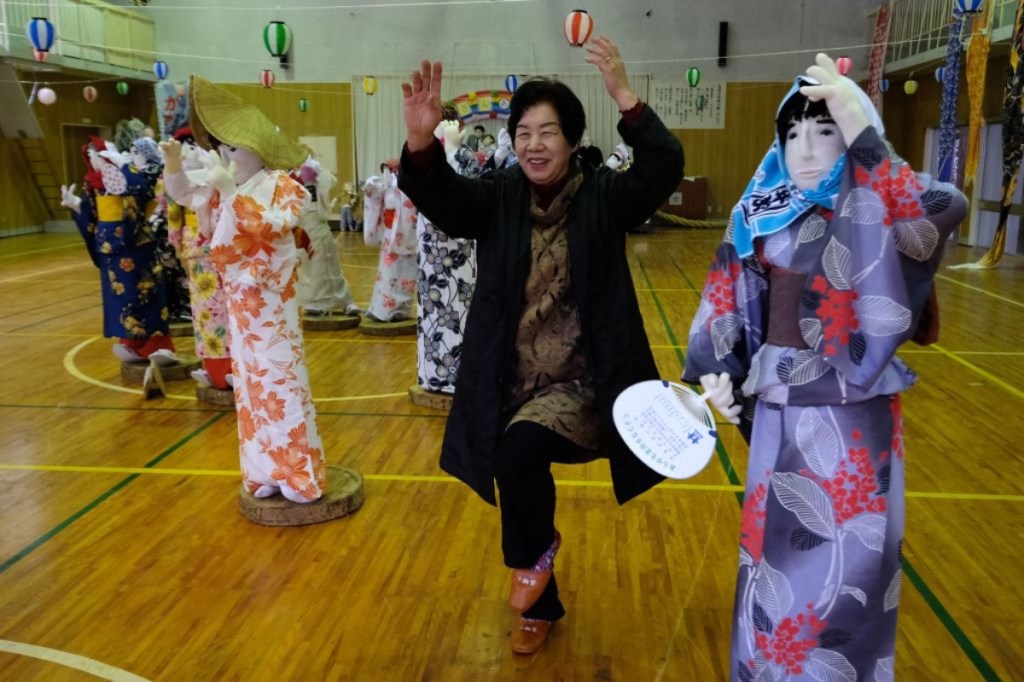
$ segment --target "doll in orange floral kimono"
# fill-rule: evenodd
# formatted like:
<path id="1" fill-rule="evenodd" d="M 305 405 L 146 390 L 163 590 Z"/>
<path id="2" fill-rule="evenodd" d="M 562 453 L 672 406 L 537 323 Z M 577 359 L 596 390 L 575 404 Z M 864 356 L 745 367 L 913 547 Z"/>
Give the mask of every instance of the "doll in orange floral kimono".
<path id="1" fill-rule="evenodd" d="M 191 124 L 197 143 L 217 150 L 235 184 L 220 192 L 221 211 L 210 244 L 210 259 L 220 274 L 227 297 L 242 476 L 246 489 L 259 498 L 279 493 L 292 502 L 307 503 L 319 499 L 326 492 L 326 470 L 305 361 L 297 295 L 299 222 L 310 201 L 309 193 L 286 173 L 306 159 L 306 150 L 284 136 L 259 110 L 195 75 L 191 82 Z"/>

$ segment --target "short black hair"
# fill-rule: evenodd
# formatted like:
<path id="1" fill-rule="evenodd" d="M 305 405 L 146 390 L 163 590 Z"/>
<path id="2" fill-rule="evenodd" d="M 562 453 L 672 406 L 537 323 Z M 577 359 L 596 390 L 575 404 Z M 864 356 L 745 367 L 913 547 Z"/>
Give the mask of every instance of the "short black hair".
<path id="1" fill-rule="evenodd" d="M 485 131 L 485 127 L 482 125 L 477 125 L 475 126 L 474 127 L 474 131 L 478 131 L 477 130 L 481 131 Z"/>
<path id="2" fill-rule="evenodd" d="M 525 82 L 515 91 L 510 104 L 510 113 L 507 126 L 509 134 L 515 139 L 517 126 L 523 115 L 527 110 L 539 104 L 547 103 L 555 109 L 563 135 L 573 148 L 579 144 L 586 126 L 585 112 L 582 103 L 569 87 L 556 80 L 543 77 L 535 77 Z"/>
<path id="3" fill-rule="evenodd" d="M 780 144 L 784 147 L 786 142 L 787 132 L 791 124 L 809 118 L 823 117 L 831 121 L 832 117 L 824 100 L 819 100 L 815 102 L 810 101 L 805 95 L 797 92 L 784 103 L 776 120 L 776 130 Z"/>

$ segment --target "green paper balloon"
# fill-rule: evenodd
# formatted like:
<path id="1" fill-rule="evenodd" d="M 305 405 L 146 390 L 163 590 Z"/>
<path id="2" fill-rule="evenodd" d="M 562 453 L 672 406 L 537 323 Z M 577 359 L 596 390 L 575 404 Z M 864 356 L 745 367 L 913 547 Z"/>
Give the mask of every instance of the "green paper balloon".
<path id="1" fill-rule="evenodd" d="M 309 104 L 308 99 L 302 97 L 299 101 L 299 107 L 300 111 L 304 113 L 308 111 Z"/>
<path id="2" fill-rule="evenodd" d="M 687 70 L 686 74 L 686 78 L 688 83 L 690 87 L 695 87 L 700 83 L 701 73 L 699 69 L 695 67 L 692 67 Z"/>
<path id="3" fill-rule="evenodd" d="M 129 91 L 129 85 L 125 82 L 117 82 L 116 88 L 117 92 L 121 95 L 126 95 Z"/>

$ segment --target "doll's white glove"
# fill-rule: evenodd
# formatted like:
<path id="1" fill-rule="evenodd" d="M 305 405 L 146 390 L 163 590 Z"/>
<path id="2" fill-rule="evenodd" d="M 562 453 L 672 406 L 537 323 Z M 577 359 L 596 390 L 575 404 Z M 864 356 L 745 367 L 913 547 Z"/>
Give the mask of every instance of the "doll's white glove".
<path id="1" fill-rule="evenodd" d="M 458 121 L 442 121 L 438 127 L 440 135 L 446 154 L 449 154 L 460 146 L 461 142 L 461 138 Z"/>
<path id="2" fill-rule="evenodd" d="M 740 424 L 739 416 L 742 410 L 742 406 L 734 401 L 732 380 L 726 372 L 719 375 L 710 373 L 700 377 L 700 382 L 705 391 L 709 395 L 708 402 L 712 404 L 717 412 L 727 421 L 733 424 Z"/>
<path id="3" fill-rule="evenodd" d="M 208 184 L 220 194 L 222 201 L 232 198 L 238 189 L 235 179 L 236 165 L 233 159 L 225 169 L 219 154 L 209 153 L 202 159 L 204 168 L 208 171 Z"/>
<path id="4" fill-rule="evenodd" d="M 66 207 L 76 213 L 81 213 L 81 207 L 82 199 L 75 194 L 75 189 L 76 185 L 73 184 L 69 187 L 62 185 L 61 188 L 61 194 L 62 198 L 61 205 Z"/>
<path id="5" fill-rule="evenodd" d="M 378 178 L 376 177 L 372 177 L 366 181 L 363 187 L 363 193 L 366 198 L 371 198 L 377 195 L 379 189 Z"/>
<path id="6" fill-rule="evenodd" d="M 494 158 L 495 166 L 500 168 L 512 150 L 512 141 L 507 129 L 503 128 L 498 131 L 498 146 L 494 153 Z"/>

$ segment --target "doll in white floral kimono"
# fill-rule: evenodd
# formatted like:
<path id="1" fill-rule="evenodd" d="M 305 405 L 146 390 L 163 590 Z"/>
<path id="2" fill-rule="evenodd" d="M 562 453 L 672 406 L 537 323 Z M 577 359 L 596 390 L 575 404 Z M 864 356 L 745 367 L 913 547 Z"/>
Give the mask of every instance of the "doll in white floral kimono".
<path id="1" fill-rule="evenodd" d="M 364 185 L 364 241 L 369 246 L 380 244 L 381 249 L 376 282 L 369 307 L 365 313 L 370 319 L 381 322 L 395 322 L 411 319 L 417 276 L 416 253 L 416 233 L 417 211 L 409 199 L 397 187 L 397 159 L 380 164 L 381 175 L 372 177 Z"/>
<path id="2" fill-rule="evenodd" d="M 301 224 L 310 241 L 309 249 L 299 253 L 304 262 L 299 270 L 298 292 L 300 303 L 307 315 L 352 314 L 360 312 L 354 301 L 346 278 L 342 270 L 337 246 L 332 236 L 328 222 L 331 206 L 330 193 L 337 181 L 336 177 L 310 155 L 292 177 L 298 179 L 311 195 L 312 199 L 309 209 L 302 216 Z"/>
<path id="3" fill-rule="evenodd" d="M 195 75 L 191 83 L 191 125 L 198 144 L 215 146 L 235 180 L 218 193 L 221 209 L 210 244 L 210 259 L 220 274 L 227 298 L 242 477 L 246 489 L 258 498 L 279 493 L 294 503 L 315 502 L 326 492 L 326 468 L 306 366 L 298 300 L 296 294 L 299 222 L 310 201 L 309 193 L 284 170 L 300 165 L 307 152 L 280 132 L 258 109 Z"/>

